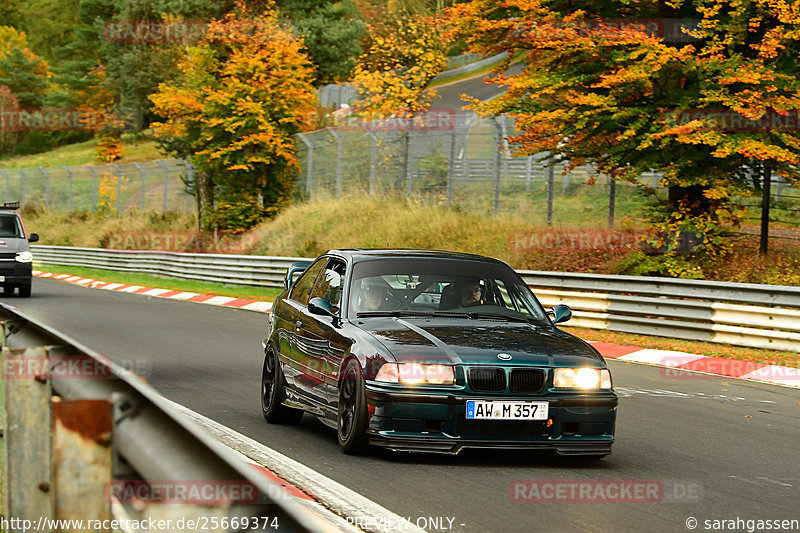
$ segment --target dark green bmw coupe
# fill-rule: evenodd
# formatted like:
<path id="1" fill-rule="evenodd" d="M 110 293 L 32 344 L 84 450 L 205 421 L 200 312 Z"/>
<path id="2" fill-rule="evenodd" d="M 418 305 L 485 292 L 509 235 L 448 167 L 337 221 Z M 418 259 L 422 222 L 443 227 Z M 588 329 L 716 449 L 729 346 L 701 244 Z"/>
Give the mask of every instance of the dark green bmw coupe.
<path id="1" fill-rule="evenodd" d="M 370 444 L 395 450 L 457 453 L 465 448 L 550 449 L 562 455 L 602 457 L 611 452 L 618 400 L 605 361 L 592 346 L 554 326 L 572 316 L 567 306 L 557 306 L 548 314 L 516 272 L 502 261 L 469 254 L 439 251 L 383 250 L 332 250 L 310 263 L 297 263 L 288 270 L 284 292 L 276 299 L 269 318 L 261 385 L 261 404 L 264 417 L 271 423 L 292 423 L 308 412 L 337 430 L 339 443 L 346 453 L 362 451 Z"/>

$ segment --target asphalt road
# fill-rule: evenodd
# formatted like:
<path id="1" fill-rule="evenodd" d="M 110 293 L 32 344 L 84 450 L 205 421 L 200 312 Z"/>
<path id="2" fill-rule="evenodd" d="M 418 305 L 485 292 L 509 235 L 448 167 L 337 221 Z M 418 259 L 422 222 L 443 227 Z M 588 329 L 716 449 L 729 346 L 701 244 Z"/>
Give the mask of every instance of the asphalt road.
<path id="1" fill-rule="evenodd" d="M 598 462 L 552 458 L 549 454 L 468 452 L 455 457 L 378 451 L 366 457 L 349 457 L 339 452 L 335 434 L 307 415 L 298 426 L 268 426 L 260 416 L 258 396 L 265 314 L 85 288 L 52 280 L 35 279 L 32 298 L 0 298 L 115 361 L 140 370 L 167 397 L 251 437 L 349 487 L 403 517 L 454 517 L 453 530 L 471 532 L 558 531 L 689 531 L 685 523 L 690 516 L 700 521 L 695 531 L 708 531 L 706 520 L 749 520 L 800 519 L 800 454 L 797 449 L 800 432 L 800 390 L 705 376 L 692 379 L 667 378 L 656 368 L 616 361 L 609 362 L 620 398 L 616 443 L 612 455 Z M 557 480 L 654 480 L 666 488 L 690 491 L 680 503 L 519 503 L 511 500 L 508 487 L 517 480 Z M 746 531 L 747 522 L 741 522 L 739 531 Z"/>

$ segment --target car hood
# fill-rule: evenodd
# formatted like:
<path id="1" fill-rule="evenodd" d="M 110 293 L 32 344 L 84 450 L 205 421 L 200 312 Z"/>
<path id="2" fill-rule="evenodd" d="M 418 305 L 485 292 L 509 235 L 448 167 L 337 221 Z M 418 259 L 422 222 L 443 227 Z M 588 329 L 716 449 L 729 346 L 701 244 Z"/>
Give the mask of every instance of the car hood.
<path id="1" fill-rule="evenodd" d="M 30 249 L 27 239 L 12 237 L 0 237 L 0 253 L 16 253 L 22 251 L 26 251 Z"/>
<path id="2" fill-rule="evenodd" d="M 418 318 L 372 317 L 359 320 L 359 327 L 368 332 L 387 349 L 391 352 L 398 362 L 413 362 L 474 365 L 479 364 L 503 365 L 572 366 L 596 365 L 602 358 L 590 347 L 578 338 L 551 327 L 538 327 L 526 323 L 495 320 L 448 318 Z M 501 359 L 498 354 L 507 354 L 511 359 Z"/>

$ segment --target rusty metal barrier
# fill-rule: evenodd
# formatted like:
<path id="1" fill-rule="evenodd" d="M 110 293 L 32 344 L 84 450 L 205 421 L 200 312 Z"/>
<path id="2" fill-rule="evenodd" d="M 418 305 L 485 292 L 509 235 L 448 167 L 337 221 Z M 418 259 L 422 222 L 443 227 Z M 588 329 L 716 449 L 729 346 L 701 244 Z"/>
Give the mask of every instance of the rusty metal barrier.
<path id="1" fill-rule="evenodd" d="M 321 531 L 317 523 L 277 484 L 172 407 L 163 397 L 137 377 L 60 333 L 1 303 L 0 320 L 2 327 L 2 459 L 3 497 L 0 518 L 5 531 L 130 531 L 139 530 L 278 531 Z"/>

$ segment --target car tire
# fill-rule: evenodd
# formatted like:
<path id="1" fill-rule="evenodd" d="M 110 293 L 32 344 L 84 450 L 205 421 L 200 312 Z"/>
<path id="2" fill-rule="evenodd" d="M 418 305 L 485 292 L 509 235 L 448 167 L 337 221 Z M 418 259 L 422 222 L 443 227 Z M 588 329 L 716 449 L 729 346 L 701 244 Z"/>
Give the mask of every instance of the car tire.
<path id="1" fill-rule="evenodd" d="M 298 422 L 302 418 L 303 414 L 303 410 L 293 409 L 285 406 L 281 403 L 284 397 L 285 393 L 283 373 L 273 350 L 266 351 L 262 372 L 261 393 L 261 401 L 262 413 L 266 421 L 273 424 L 292 423 Z"/>
<path id="2" fill-rule="evenodd" d="M 18 289 L 20 298 L 21 297 L 29 297 L 31 296 L 32 286 L 30 285 L 20 285 Z"/>
<path id="3" fill-rule="evenodd" d="M 363 375 L 359 363 L 354 359 L 350 359 L 346 365 L 339 386 L 339 396 L 337 433 L 340 447 L 346 454 L 358 454 L 366 451 L 368 444 L 368 437 L 366 433 L 368 422 L 365 392 Z"/>

